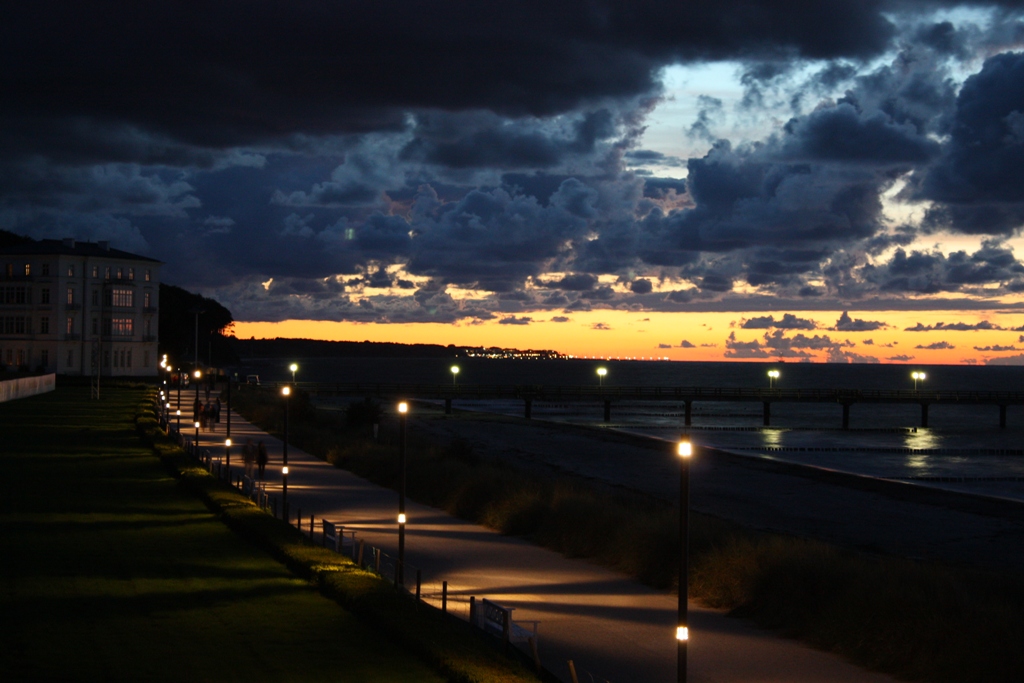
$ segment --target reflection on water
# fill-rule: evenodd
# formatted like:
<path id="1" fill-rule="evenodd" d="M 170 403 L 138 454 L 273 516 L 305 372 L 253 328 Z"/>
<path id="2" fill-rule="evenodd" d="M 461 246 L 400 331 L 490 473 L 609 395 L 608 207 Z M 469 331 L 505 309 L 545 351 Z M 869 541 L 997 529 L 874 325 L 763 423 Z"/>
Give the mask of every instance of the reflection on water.
<path id="1" fill-rule="evenodd" d="M 942 447 L 943 441 L 942 437 L 934 430 L 927 428 L 919 428 L 907 434 L 904 438 L 905 447 L 915 449 L 933 449 Z"/>
<path id="2" fill-rule="evenodd" d="M 783 430 L 777 429 L 764 429 L 761 433 L 765 447 L 781 447 L 783 444 Z"/>

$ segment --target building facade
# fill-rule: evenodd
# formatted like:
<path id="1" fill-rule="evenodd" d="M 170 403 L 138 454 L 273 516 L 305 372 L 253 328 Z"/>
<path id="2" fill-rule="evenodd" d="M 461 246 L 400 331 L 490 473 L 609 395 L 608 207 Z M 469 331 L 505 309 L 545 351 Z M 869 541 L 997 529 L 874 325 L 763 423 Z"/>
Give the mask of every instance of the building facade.
<path id="1" fill-rule="evenodd" d="M 111 248 L 108 242 L 77 242 L 73 239 L 47 240 L 0 249 L 0 365 L 8 370 L 41 370 L 60 374 L 92 376 L 152 376 L 158 373 L 159 261 Z"/>

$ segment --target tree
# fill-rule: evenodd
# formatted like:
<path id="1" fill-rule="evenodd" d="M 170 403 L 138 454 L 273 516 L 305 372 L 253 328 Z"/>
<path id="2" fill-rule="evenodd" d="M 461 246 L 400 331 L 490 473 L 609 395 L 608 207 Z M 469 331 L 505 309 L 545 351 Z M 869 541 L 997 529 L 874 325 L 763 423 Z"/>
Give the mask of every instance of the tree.
<path id="1" fill-rule="evenodd" d="M 187 291 L 177 286 L 161 283 L 159 301 L 159 353 L 168 355 L 175 364 L 181 366 L 190 365 L 196 356 L 196 328 L 198 311 L 198 357 L 201 366 L 207 364 L 217 367 L 239 362 L 237 356 L 224 334 L 234 321 L 231 312 L 217 301 Z"/>

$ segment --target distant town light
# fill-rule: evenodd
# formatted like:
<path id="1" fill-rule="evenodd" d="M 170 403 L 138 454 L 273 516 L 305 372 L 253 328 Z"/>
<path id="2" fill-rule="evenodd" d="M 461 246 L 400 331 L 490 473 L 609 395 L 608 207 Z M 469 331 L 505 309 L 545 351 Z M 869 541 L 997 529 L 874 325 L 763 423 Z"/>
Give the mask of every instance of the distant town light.
<path id="1" fill-rule="evenodd" d="M 400 402 L 398 405 L 398 412 L 402 414 L 404 414 L 408 412 L 408 404 L 405 402 Z"/>
<path id="2" fill-rule="evenodd" d="M 285 397 L 289 396 L 291 392 L 291 388 L 287 386 L 284 386 L 281 391 L 282 395 L 287 396 Z"/>

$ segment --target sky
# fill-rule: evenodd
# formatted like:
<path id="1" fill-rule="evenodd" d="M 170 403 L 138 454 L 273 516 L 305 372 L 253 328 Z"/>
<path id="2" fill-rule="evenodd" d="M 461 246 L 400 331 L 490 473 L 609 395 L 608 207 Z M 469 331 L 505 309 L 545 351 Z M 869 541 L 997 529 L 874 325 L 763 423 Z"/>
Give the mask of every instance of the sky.
<path id="1" fill-rule="evenodd" d="M 163 261 L 162 281 L 214 298 L 233 312 L 238 337 L 301 337 L 551 349 L 576 356 L 765 361 L 1024 364 L 1024 1 L 809 0 L 428 2 L 210 0 L 204 3 L 38 2 L 6 7 L 0 27 L 0 228 L 35 238 L 98 240 Z"/>

